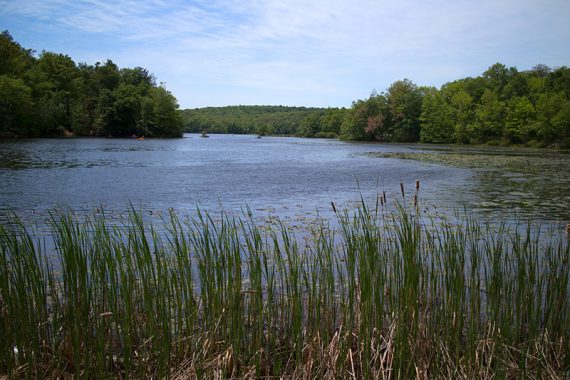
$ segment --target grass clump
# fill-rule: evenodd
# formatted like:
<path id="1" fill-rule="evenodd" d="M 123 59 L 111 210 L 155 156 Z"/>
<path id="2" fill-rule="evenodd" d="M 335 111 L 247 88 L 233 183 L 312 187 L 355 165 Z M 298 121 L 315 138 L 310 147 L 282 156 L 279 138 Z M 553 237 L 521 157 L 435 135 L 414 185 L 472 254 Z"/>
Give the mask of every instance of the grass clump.
<path id="1" fill-rule="evenodd" d="M 311 232 L 308 240 L 280 222 L 260 227 L 248 211 L 238 218 L 222 212 L 218 220 L 200 210 L 195 218 L 182 221 L 174 211 L 158 226 L 144 221 L 140 212 L 132 211 L 122 225 L 112 225 L 103 214 L 96 214 L 80 222 L 65 211 L 54 211 L 50 224 L 56 253 L 46 251 L 17 217 L 0 227 L 0 373 L 11 377 L 251 378 L 516 378 L 562 378 L 570 372 L 570 319 L 569 310 L 570 244 L 562 238 L 546 238 L 532 226 L 511 228 L 482 225 L 467 217 L 452 224 L 437 219 L 421 218 L 417 212 L 403 209 L 393 213 L 361 206 L 353 212 L 339 211 L 335 230 L 323 223 Z"/>

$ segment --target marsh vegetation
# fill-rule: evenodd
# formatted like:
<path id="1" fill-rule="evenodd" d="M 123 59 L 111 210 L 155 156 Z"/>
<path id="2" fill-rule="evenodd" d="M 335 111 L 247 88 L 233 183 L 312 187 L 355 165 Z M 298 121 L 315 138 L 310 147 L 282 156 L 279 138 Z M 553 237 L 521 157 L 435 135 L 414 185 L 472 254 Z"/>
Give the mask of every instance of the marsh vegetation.
<path id="1" fill-rule="evenodd" d="M 501 224 L 483 225 L 466 215 L 450 219 L 436 215 L 421 215 L 408 195 L 408 205 L 389 212 L 383 196 L 372 207 L 361 204 L 355 211 L 337 210 L 334 229 L 327 220 L 302 233 L 277 220 L 260 225 L 248 209 L 240 215 L 198 213 L 195 217 L 182 220 L 173 210 L 161 223 L 150 223 L 135 209 L 120 225 L 108 221 L 104 213 L 96 213 L 81 221 L 62 209 L 52 212 L 50 226 L 56 252 L 47 252 L 44 241 L 35 239 L 33 231 L 16 217 L 0 228 L 0 373 L 16 377 L 75 377 L 268 378 L 272 377 L 295 378 L 556 378 L 567 376 L 570 368 L 570 310 L 569 299 L 570 245 L 562 231 L 543 231 L 538 225 L 524 224 L 509 228 Z"/>

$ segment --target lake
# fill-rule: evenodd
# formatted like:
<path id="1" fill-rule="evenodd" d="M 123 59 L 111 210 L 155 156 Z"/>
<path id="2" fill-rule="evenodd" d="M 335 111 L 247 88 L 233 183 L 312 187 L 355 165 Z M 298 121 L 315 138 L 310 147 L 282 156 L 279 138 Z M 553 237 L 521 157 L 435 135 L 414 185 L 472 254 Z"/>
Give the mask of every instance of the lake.
<path id="1" fill-rule="evenodd" d="M 258 217 L 276 216 L 292 224 L 302 224 L 316 216 L 333 217 L 331 201 L 341 207 L 351 207 L 362 198 L 373 204 L 378 193 L 386 192 L 389 203 L 401 198 L 400 183 L 404 184 L 408 203 L 413 202 L 414 182 L 419 179 L 421 185 L 419 197 L 422 209 L 446 211 L 465 208 L 483 219 L 511 221 L 530 217 L 562 229 L 570 220 L 570 155 L 559 152 L 502 148 L 459 147 L 343 142 L 335 140 L 276 137 L 257 138 L 250 135 L 212 135 L 208 138 L 187 134 L 181 139 L 148 139 L 144 140 L 92 138 L 8 140 L 0 141 L 0 216 L 5 219 L 7 210 L 13 210 L 23 219 L 42 223 L 54 207 L 65 206 L 80 216 L 102 207 L 109 215 L 125 213 L 131 203 L 147 215 L 158 217 L 171 207 L 181 215 L 193 215 L 197 207 L 213 211 L 224 209 L 234 213 L 249 206 Z"/>

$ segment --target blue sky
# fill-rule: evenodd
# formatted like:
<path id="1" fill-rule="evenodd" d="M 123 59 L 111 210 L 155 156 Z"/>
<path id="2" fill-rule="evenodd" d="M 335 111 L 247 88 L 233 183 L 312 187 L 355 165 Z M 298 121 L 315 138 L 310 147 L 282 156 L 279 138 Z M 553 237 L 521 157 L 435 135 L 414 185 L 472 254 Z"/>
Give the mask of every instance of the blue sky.
<path id="1" fill-rule="evenodd" d="M 68 0 L 0 0 L 0 29 L 9 31 L 24 47 L 67 54 L 77 62 L 95 63 L 110 58 L 121 67 L 145 67 L 176 96 L 182 108 L 244 104 L 256 104 L 349 107 L 353 100 L 367 97 L 373 89 L 381 92 L 396 80 L 408 78 L 420 85 L 439 85 L 459 78 L 479 75 L 494 62 L 501 62 L 524 71 L 539 63 L 553 67 L 570 65 L 570 0 L 245 0 L 175 1 L 157 0 L 146 1 Z"/>

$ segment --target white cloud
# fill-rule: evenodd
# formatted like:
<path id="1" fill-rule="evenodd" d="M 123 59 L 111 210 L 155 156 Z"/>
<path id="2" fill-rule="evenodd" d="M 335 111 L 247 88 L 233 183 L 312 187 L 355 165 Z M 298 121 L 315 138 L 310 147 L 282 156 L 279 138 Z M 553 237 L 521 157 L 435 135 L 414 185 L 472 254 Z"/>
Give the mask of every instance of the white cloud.
<path id="1" fill-rule="evenodd" d="M 315 105 L 349 105 L 352 99 L 367 96 L 372 88 L 382 90 L 395 80 L 407 77 L 422 84 L 437 85 L 464 75 L 477 75 L 495 61 L 527 68 L 541 62 L 555 66 L 570 61 L 570 52 L 564 46 L 570 38 L 570 3 L 566 0 L 486 0 L 478 1 L 410 0 L 388 1 L 366 0 L 251 0 L 178 1 L 36 0 L 1 1 L 5 17 L 23 17 L 45 22 L 54 30 L 88 37 L 82 50 L 67 53 L 79 60 L 93 57 L 101 49 L 112 52 L 111 58 L 124 65 L 147 67 L 171 88 L 184 107 L 208 105 L 199 99 L 217 99 L 216 104 L 240 103 L 242 99 L 255 103 L 283 103 Z"/>

